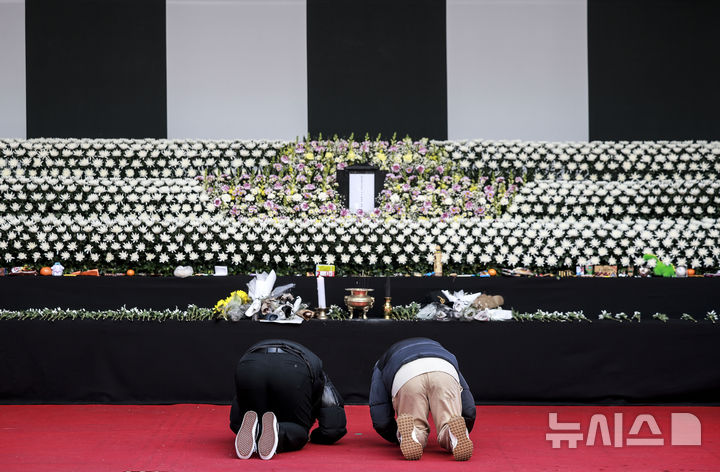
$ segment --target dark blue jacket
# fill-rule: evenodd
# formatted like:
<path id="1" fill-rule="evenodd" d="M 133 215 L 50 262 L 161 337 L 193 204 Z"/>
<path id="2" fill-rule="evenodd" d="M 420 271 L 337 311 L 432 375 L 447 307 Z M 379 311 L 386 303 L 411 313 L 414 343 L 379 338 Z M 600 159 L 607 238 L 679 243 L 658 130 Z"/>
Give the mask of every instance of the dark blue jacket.
<path id="1" fill-rule="evenodd" d="M 389 348 L 376 363 L 373 370 L 369 400 L 371 417 L 374 429 L 384 438 L 390 442 L 397 443 L 397 424 L 395 418 L 395 413 L 392 403 L 392 386 L 395 375 L 400 368 L 405 364 L 420 358 L 433 357 L 444 359 L 454 366 L 457 371 L 462 389 L 462 413 L 469 431 L 471 431 L 475 420 L 476 412 L 474 399 L 468 385 L 460 372 L 456 357 L 436 341 L 426 338 L 411 338 L 396 343 Z"/>

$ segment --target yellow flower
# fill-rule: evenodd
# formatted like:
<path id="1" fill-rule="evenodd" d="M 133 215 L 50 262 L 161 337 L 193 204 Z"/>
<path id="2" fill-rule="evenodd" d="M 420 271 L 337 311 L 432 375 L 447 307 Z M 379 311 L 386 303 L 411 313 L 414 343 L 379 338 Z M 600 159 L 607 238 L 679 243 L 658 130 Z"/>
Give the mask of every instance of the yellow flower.
<path id="1" fill-rule="evenodd" d="M 310 161 L 314 159 L 314 156 L 312 152 L 309 152 L 304 155 L 304 156 L 306 160 L 310 160 Z"/>
<path id="2" fill-rule="evenodd" d="M 331 158 L 335 157 L 334 156 L 332 152 L 326 152 L 325 157 L 330 159 Z"/>
<path id="3" fill-rule="evenodd" d="M 352 149 L 348 154 L 347 157 L 348 161 L 351 161 L 355 159 L 356 155 Z"/>
<path id="4" fill-rule="evenodd" d="M 232 296 L 236 295 L 240 297 L 243 303 L 248 303 L 249 301 L 249 297 L 247 293 L 246 292 L 241 290 L 238 290 L 232 293 L 230 298 L 232 298 Z"/>
<path id="5" fill-rule="evenodd" d="M 384 162 L 386 161 L 386 155 L 382 152 L 380 152 L 376 154 L 376 157 L 379 161 Z"/>
<path id="6" fill-rule="evenodd" d="M 406 163 L 408 163 L 412 162 L 413 158 L 411 153 L 406 153 L 403 157 L 403 161 Z"/>

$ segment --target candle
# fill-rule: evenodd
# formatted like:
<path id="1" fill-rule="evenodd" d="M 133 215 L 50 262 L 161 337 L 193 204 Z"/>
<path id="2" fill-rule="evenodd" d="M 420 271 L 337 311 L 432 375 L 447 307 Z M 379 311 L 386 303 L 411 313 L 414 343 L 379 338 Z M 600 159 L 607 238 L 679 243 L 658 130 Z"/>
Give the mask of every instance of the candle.
<path id="1" fill-rule="evenodd" d="M 385 297 L 390 297 L 391 295 L 391 288 L 390 281 L 389 277 L 386 277 L 385 288 Z"/>
<path id="2" fill-rule="evenodd" d="M 317 278 L 318 305 L 318 308 L 326 308 L 325 289 L 324 277 L 321 276 Z"/>

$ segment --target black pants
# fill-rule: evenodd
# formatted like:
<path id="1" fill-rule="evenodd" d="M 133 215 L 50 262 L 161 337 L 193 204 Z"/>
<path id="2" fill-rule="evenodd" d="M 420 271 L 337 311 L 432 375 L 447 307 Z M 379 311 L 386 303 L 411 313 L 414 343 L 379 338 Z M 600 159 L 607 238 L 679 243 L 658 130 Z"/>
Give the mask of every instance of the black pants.
<path id="1" fill-rule="evenodd" d="M 279 429 L 278 452 L 294 451 L 300 449 L 307 443 L 309 431 L 315 420 L 312 411 L 312 381 L 308 367 L 302 359 L 291 353 L 254 353 L 244 354 L 238 363 L 235 374 L 235 386 L 236 396 L 233 402 L 230 416 L 231 428 L 235 433 L 239 429 L 244 413 L 251 410 L 256 412 L 260 417 L 267 411 L 273 412 L 277 417 Z"/>

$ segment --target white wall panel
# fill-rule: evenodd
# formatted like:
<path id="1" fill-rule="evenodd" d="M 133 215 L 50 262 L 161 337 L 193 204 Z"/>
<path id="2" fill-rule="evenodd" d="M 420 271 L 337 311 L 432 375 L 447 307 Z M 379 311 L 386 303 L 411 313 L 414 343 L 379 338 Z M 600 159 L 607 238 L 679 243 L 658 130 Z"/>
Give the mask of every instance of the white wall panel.
<path id="1" fill-rule="evenodd" d="M 167 61 L 168 137 L 173 138 L 262 139 L 290 139 L 307 134 L 306 0 L 167 0 Z"/>
<path id="2" fill-rule="evenodd" d="M 25 32 L 25 0 L 0 0 L 0 138 L 26 138 L 26 97 Z"/>
<path id="3" fill-rule="evenodd" d="M 447 0 L 448 139 L 466 139 L 587 140 L 589 135 L 588 106 L 587 11 L 586 0 Z"/>

